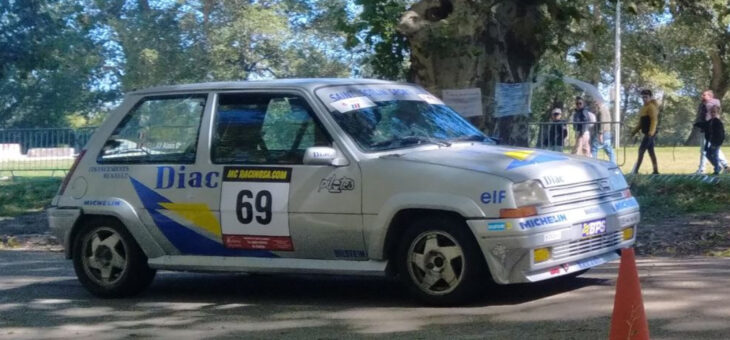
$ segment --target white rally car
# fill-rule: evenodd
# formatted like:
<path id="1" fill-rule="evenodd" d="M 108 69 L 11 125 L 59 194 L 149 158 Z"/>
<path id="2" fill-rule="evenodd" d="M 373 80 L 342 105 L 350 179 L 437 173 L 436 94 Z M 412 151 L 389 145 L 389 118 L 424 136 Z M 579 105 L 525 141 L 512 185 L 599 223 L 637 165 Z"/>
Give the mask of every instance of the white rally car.
<path id="1" fill-rule="evenodd" d="M 499 146 L 422 88 L 415 85 L 373 80 L 304 79 L 251 82 L 208 83 L 154 88 L 128 94 L 122 104 L 95 133 L 65 179 L 49 210 L 49 225 L 61 240 L 82 284 L 95 295 L 108 297 L 134 295 L 148 286 L 158 268 L 166 270 L 377 275 L 397 275 L 413 294 L 430 304 L 462 303 L 490 283 L 503 284 L 538 281 L 565 275 L 574 275 L 617 258 L 619 249 L 632 246 L 640 211 L 620 170 L 610 163 L 539 150 Z"/>

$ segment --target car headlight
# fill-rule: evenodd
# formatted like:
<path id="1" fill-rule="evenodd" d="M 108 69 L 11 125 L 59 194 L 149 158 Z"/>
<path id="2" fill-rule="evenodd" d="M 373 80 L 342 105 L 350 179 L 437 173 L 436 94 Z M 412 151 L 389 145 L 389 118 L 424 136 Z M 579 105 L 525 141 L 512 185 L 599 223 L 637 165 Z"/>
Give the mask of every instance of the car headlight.
<path id="1" fill-rule="evenodd" d="M 512 188 L 514 200 L 517 207 L 530 206 L 538 206 L 550 203 L 550 198 L 540 182 L 536 180 L 530 180 L 523 182 L 513 184 Z"/>
<path id="2" fill-rule="evenodd" d="M 609 170 L 610 173 L 609 178 L 609 182 L 612 190 L 620 190 L 629 187 L 623 174 L 619 168 L 614 168 Z"/>

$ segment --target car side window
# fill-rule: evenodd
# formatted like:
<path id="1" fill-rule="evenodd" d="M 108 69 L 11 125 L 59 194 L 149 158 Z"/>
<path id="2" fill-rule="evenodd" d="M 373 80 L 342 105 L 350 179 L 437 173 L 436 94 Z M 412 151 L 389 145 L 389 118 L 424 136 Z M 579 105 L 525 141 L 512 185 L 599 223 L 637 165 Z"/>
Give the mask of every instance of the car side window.
<path id="1" fill-rule="evenodd" d="M 148 97 L 136 105 L 125 117 L 116 128 L 104 145 L 97 159 L 99 163 L 113 164 L 118 163 L 130 164 L 141 163 L 176 163 L 189 164 L 195 161 L 196 151 L 201 119 L 206 103 L 206 95 L 186 95 L 169 97 Z"/>
<path id="2" fill-rule="evenodd" d="M 305 149 L 314 146 L 332 146 L 331 141 L 317 120 L 311 108 L 303 98 L 289 94 L 220 94 L 218 103 L 211 154 L 212 162 L 218 163 L 275 164 L 302 164 Z"/>

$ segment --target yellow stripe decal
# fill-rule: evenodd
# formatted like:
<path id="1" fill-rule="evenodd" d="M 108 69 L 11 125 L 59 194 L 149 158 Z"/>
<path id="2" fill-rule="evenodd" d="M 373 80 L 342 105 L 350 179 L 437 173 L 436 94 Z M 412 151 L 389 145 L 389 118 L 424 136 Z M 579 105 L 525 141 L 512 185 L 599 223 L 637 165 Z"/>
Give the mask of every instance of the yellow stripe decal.
<path id="1" fill-rule="evenodd" d="M 534 151 L 508 151 L 510 152 L 505 152 L 505 155 L 511 158 L 522 161 L 526 160 L 527 158 L 531 156 Z"/>
<path id="2" fill-rule="evenodd" d="M 160 202 L 159 205 L 178 214 L 187 220 L 191 221 L 195 225 L 217 236 L 221 236 L 221 229 L 219 221 L 217 219 L 206 204 L 202 203 L 172 203 Z"/>

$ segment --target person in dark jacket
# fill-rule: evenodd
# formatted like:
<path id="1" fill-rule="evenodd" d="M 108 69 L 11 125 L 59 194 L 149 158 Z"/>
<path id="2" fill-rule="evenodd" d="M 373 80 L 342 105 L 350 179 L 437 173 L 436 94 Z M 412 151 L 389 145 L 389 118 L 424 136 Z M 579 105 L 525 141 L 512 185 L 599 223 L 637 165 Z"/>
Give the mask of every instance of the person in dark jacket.
<path id="1" fill-rule="evenodd" d="M 704 122 L 698 122 L 694 124 L 704 132 L 705 140 L 705 149 L 704 149 L 706 156 L 713 166 L 715 175 L 719 174 L 722 168 L 719 159 L 719 151 L 720 147 L 724 141 L 725 137 L 724 125 L 720 119 L 720 106 L 715 105 L 710 108 L 710 119 Z"/>
<path id="2" fill-rule="evenodd" d="M 640 130 L 644 135 L 639 148 L 637 162 L 632 172 L 633 174 L 637 174 L 642 163 L 645 151 L 648 151 L 650 157 L 652 162 L 653 170 L 652 174 L 658 174 L 658 166 L 654 148 L 655 144 L 656 133 L 658 122 L 658 113 L 659 115 L 658 103 L 653 98 L 653 93 L 649 89 L 645 89 L 640 92 L 644 105 L 639 112 L 639 124 L 632 130 L 632 136 L 635 136 Z"/>
<path id="3" fill-rule="evenodd" d="M 701 98 L 701 102 L 697 110 L 696 118 L 695 122 L 707 122 L 710 118 L 710 111 L 713 106 L 721 106 L 720 101 L 714 97 L 714 92 L 711 90 L 706 90 L 702 92 Z M 707 159 L 705 153 L 705 142 L 703 138 L 700 144 L 700 162 L 696 174 L 704 174 L 705 170 L 705 160 Z M 721 149 L 718 153 L 718 160 L 720 164 L 726 172 L 730 172 L 730 167 L 728 167 L 728 163 Z"/>
<path id="4" fill-rule="evenodd" d="M 550 150 L 558 152 L 563 152 L 564 146 L 564 141 L 567 136 L 568 132 L 565 120 L 562 120 L 562 111 L 560 108 L 556 108 L 551 111 L 550 123 L 547 127 L 547 132 L 544 137 L 543 144 Z"/>

